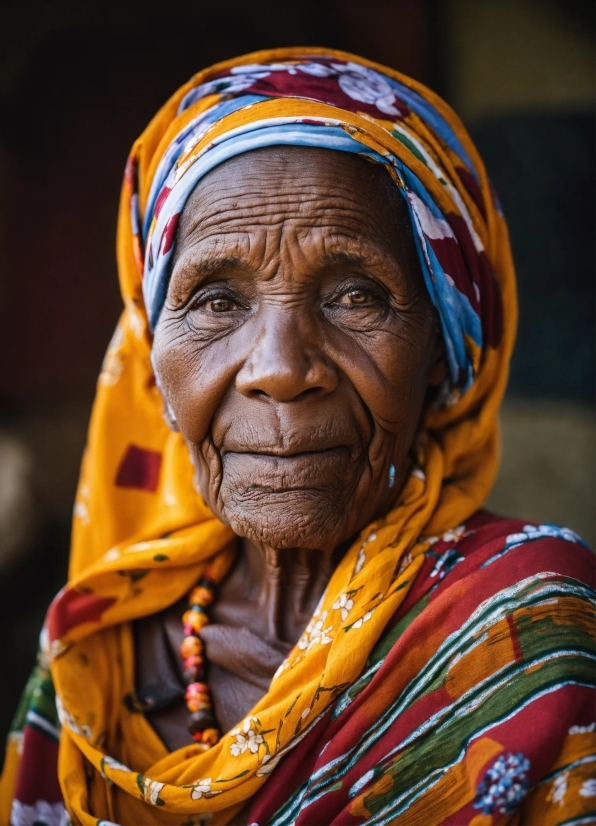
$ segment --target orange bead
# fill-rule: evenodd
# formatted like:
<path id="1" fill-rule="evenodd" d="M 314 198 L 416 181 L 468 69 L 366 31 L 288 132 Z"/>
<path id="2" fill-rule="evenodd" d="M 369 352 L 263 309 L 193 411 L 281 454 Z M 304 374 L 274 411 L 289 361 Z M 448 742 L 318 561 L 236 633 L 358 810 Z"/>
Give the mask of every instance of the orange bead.
<path id="1" fill-rule="evenodd" d="M 200 639 L 195 636 L 186 636 L 184 639 L 180 647 L 180 652 L 182 659 L 186 659 L 191 656 L 196 657 L 201 656 L 203 649 L 203 645 Z"/>
<path id="2" fill-rule="evenodd" d="M 218 730 L 214 728 L 207 728 L 202 733 L 202 742 L 210 746 L 214 746 L 218 742 L 220 738 L 220 734 Z"/>
<path id="3" fill-rule="evenodd" d="M 203 607 L 210 605 L 214 598 L 213 591 L 203 586 L 196 586 L 191 592 L 189 598 L 189 604 L 194 605 L 199 605 Z"/>
<path id="4" fill-rule="evenodd" d="M 182 620 L 185 627 L 185 632 L 189 628 L 198 633 L 205 625 L 209 624 L 209 619 L 204 613 L 190 609 L 184 613 Z"/>

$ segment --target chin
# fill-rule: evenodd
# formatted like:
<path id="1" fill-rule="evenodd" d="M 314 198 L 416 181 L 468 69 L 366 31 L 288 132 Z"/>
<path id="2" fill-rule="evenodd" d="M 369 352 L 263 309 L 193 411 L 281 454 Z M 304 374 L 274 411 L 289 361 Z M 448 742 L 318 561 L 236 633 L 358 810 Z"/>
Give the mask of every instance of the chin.
<path id="1" fill-rule="evenodd" d="M 345 503 L 338 503 L 336 496 L 322 494 L 320 491 L 293 490 L 278 493 L 246 492 L 242 496 L 235 495 L 223 509 L 222 516 L 237 535 L 277 550 L 300 548 L 331 552 L 350 532 L 350 527 L 347 523 Z"/>

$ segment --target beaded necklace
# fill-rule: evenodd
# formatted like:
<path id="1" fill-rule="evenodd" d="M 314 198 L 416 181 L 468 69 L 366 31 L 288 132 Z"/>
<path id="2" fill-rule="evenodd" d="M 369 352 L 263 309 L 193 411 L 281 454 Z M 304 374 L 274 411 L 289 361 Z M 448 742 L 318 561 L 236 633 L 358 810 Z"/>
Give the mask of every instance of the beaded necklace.
<path id="1" fill-rule="evenodd" d="M 180 652 L 183 662 L 183 675 L 187 685 L 185 695 L 186 706 L 191 714 L 188 727 L 193 740 L 201 745 L 206 751 L 218 742 L 221 736 L 213 713 L 210 689 L 205 680 L 205 668 L 204 645 L 200 637 L 200 632 L 209 622 L 206 608 L 214 601 L 216 584 L 209 567 L 188 596 L 189 607 L 182 617 L 185 637 L 180 647 Z"/>

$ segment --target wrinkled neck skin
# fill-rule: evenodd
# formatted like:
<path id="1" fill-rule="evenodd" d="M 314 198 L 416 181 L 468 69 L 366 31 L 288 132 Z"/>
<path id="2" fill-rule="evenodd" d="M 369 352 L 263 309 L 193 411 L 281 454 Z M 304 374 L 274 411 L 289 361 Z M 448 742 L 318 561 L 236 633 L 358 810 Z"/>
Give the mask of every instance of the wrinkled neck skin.
<path id="1" fill-rule="evenodd" d="M 242 626 L 273 643 L 296 643 L 314 611 L 334 570 L 347 546 L 346 542 L 332 552 L 300 548 L 276 549 L 249 539 L 240 539 L 236 564 L 220 588 L 219 597 L 211 612 L 213 622 L 224 625 Z"/>

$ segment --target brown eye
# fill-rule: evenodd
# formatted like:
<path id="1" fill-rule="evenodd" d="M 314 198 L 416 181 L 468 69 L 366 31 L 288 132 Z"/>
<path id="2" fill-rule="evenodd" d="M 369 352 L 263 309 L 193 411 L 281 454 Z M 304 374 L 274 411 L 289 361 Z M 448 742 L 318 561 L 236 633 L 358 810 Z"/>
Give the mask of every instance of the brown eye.
<path id="1" fill-rule="evenodd" d="M 364 306 L 370 303 L 372 296 L 368 291 L 360 289 L 351 289 L 339 297 L 338 304 L 345 306 Z"/>
<path id="2" fill-rule="evenodd" d="M 233 302 L 226 298 L 217 298 L 212 300 L 208 302 L 209 308 L 212 312 L 218 313 L 222 313 L 227 312 L 233 309 Z"/>
<path id="3" fill-rule="evenodd" d="M 349 299 L 350 303 L 358 305 L 365 304 L 368 302 L 370 295 L 364 291 L 360 290 L 351 290 L 347 295 L 348 300 Z"/>

